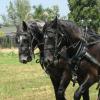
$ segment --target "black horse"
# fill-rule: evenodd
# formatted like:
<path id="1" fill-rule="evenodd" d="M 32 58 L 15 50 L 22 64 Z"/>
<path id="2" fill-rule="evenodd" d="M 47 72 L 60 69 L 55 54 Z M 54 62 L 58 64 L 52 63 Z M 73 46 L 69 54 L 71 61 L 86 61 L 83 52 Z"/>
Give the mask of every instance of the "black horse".
<path id="1" fill-rule="evenodd" d="M 32 61 L 32 59 L 34 52 L 33 52 L 36 46 L 38 46 L 41 51 L 44 51 L 40 49 L 44 48 L 43 47 L 42 42 L 43 44 L 43 35 L 39 29 L 36 23 L 35 22 L 31 22 L 27 23 L 30 25 L 27 25 L 23 20 L 23 22 L 22 26 L 18 26 L 17 28 L 16 37 L 16 43 L 18 44 L 19 54 L 19 61 L 22 63 L 26 63 Z M 44 54 L 42 52 L 40 57 Z"/>
<path id="2" fill-rule="evenodd" d="M 58 28 L 58 25 L 56 23 L 56 19 L 53 21 L 49 22 L 45 24 L 44 29 L 44 41 L 45 39 L 44 44 L 44 63 L 46 66 L 50 66 L 51 65 L 58 68 L 63 69 L 64 69 L 63 75 L 59 86 L 59 90 L 57 90 L 61 93 L 64 93 L 65 91 L 65 86 L 64 88 L 65 84 L 67 89 L 68 83 L 66 86 L 66 80 L 67 82 L 69 81 L 70 83 L 71 77 L 72 79 L 71 72 L 70 68 L 68 64 L 69 62 L 67 58 L 66 52 L 67 48 L 65 47 L 63 49 L 64 44 L 65 45 L 65 41 L 66 39 L 64 37 L 64 31 L 62 29 L 64 28 L 63 24 L 62 26 Z M 78 74 L 78 82 L 80 86 L 84 81 L 86 77 L 86 73 L 87 75 L 86 71 L 81 71 L 81 69 L 78 70 L 80 70 Z M 89 100 L 89 92 L 87 88 L 83 94 L 83 99 L 85 100 Z M 66 23 L 70 25 L 71 28 L 71 23 L 73 26 L 73 23 L 69 21 L 65 21 L 64 19 L 64 22 L 68 22 Z"/>
<path id="3" fill-rule="evenodd" d="M 19 60 L 21 63 L 25 63 L 25 64 L 33 59 L 32 58 L 32 57 L 35 47 L 38 47 L 40 51 L 40 62 L 41 66 L 49 75 L 54 88 L 56 100 L 65 100 L 64 93 L 66 88 L 70 81 L 70 75 L 67 77 L 66 78 L 64 86 L 64 88 L 63 92 L 58 92 L 61 81 L 61 80 L 63 76 L 66 72 L 64 68 L 58 68 L 58 66 L 56 66 L 54 67 L 53 65 L 49 66 L 48 65 L 44 65 L 44 39 L 43 35 L 44 36 L 42 32 L 40 30 L 38 26 L 35 22 L 32 22 L 28 24 L 25 24 L 27 23 L 23 21 L 22 26 L 23 27 L 18 27 L 16 37 L 16 41 L 18 45 L 19 51 Z M 70 74 L 70 70 L 68 70 L 67 73 Z M 84 95 L 84 99 L 86 96 L 88 95 Z M 86 100 L 85 98 L 84 100 Z"/>
<path id="4" fill-rule="evenodd" d="M 57 19 L 55 19 L 55 20 L 51 22 L 46 24 L 44 27 L 45 38 L 44 47 L 45 54 L 44 59 L 45 64 L 49 64 L 48 63 L 56 66 L 58 64 L 56 63 L 61 63 L 60 58 L 64 57 L 63 58 L 65 59 L 66 63 L 70 55 L 71 56 L 77 51 L 73 51 L 73 47 L 75 46 L 76 48 L 78 45 L 79 44 L 74 44 L 75 41 L 78 41 L 73 39 L 73 34 L 72 34 L 73 32 L 78 33 L 76 34 L 74 34 L 74 37 L 78 37 L 76 36 L 77 34 L 80 36 L 81 35 L 85 36 L 84 34 L 80 34 L 80 32 L 82 33 L 81 29 L 75 24 L 73 22 L 67 21 L 60 21 L 59 19 L 57 23 Z M 87 62 L 87 60 L 85 59 L 81 59 L 83 60 L 78 62 L 80 63 L 77 64 L 79 67 L 76 66 L 77 73 L 78 77 L 77 81 L 80 83 L 80 79 L 81 79 L 81 83 L 85 78 L 85 80 L 76 92 L 74 96 L 74 99 L 76 100 L 80 100 L 81 95 L 89 92 L 87 92 L 90 86 L 99 80 L 99 71 L 98 68 L 100 67 L 94 64 L 91 65 L 91 62 Z M 90 43 L 90 46 L 88 43 L 88 50 L 94 57 L 100 61 L 100 54 L 99 56 L 100 47 L 98 47 L 100 44 L 98 41 L 97 42 L 93 43 L 95 42 Z M 65 77 L 62 82 L 61 88 L 63 87 L 64 83 L 63 81 L 67 80 L 66 79 Z M 65 51 L 63 54 L 62 51 L 63 46 L 64 46 L 68 47 L 63 50 Z M 86 98 L 83 100 L 89 100 L 89 98 L 87 95 Z M 88 40 L 90 40 L 90 36 L 89 34 Z M 70 63 L 69 60 L 68 63 Z M 91 57 L 93 60 L 92 56 Z M 65 75 L 66 76 L 69 74 Z M 99 37 L 98 39 L 100 39 Z M 67 51 L 67 53 L 65 52 Z M 68 57 L 67 55 L 68 53 Z M 84 41 L 84 38 L 83 39 Z"/>

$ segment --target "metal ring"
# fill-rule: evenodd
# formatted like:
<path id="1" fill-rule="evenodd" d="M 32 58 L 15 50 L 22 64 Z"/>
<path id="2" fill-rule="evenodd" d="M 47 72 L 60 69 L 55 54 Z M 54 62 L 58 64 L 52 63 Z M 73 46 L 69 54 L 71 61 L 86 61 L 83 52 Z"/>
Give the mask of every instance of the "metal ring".
<path id="1" fill-rule="evenodd" d="M 40 63 L 40 59 L 38 59 L 37 58 L 36 63 Z"/>

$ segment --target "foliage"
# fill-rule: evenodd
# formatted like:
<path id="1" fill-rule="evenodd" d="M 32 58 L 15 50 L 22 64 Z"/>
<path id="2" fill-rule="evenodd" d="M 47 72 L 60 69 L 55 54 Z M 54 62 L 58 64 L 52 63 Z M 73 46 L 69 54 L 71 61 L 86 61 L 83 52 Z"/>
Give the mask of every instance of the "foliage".
<path id="1" fill-rule="evenodd" d="M 25 17 L 27 17 L 31 10 L 31 8 L 30 4 L 28 0 L 16 0 L 13 4 L 10 0 L 9 5 L 7 9 L 8 13 L 8 16 L 12 23 L 13 23 L 16 27 L 18 23 L 23 22 L 21 21 L 28 19 Z"/>
<path id="2" fill-rule="evenodd" d="M 59 9 L 57 5 L 55 5 L 50 8 L 52 9 L 49 8 L 45 9 L 45 13 L 46 11 L 48 13 L 47 20 L 51 20 L 55 18 L 55 16 L 60 16 L 59 13 Z"/>
<path id="3" fill-rule="evenodd" d="M 26 19 L 26 15 L 28 15 L 29 14 L 31 10 L 31 6 L 30 5 L 29 0 L 16 0 L 15 4 L 16 6 L 16 10 L 18 17 L 20 20 L 21 21 L 25 20 Z"/>
<path id="4" fill-rule="evenodd" d="M 45 21 L 52 20 L 55 16 L 59 16 L 59 9 L 57 5 L 52 6 L 51 8 L 45 8 L 45 9 L 41 6 L 43 5 L 38 5 L 40 6 L 33 6 L 34 13 L 33 14 L 33 18 L 36 19 Z"/>
<path id="5" fill-rule="evenodd" d="M 43 5 L 38 5 L 40 6 L 33 6 L 34 14 L 33 12 L 33 17 L 34 19 L 38 19 L 43 20 L 43 16 L 44 10 L 42 6 Z"/>
<path id="6" fill-rule="evenodd" d="M 10 25 L 15 25 L 17 28 L 17 24 L 18 26 L 23 20 L 27 21 L 35 19 L 36 20 L 48 21 L 52 20 L 55 16 L 59 16 L 59 9 L 57 5 L 55 5 L 50 8 L 49 7 L 47 8 L 43 8 L 43 7 L 42 5 L 34 6 L 33 7 L 34 12 L 31 11 L 31 7 L 29 1 L 30 0 L 15 0 L 14 2 L 10 1 L 8 6 L 7 9 L 7 18 L 4 14 L 2 17 L 2 20 L 3 18 L 5 24 L 7 24 L 9 20 Z"/>
<path id="7" fill-rule="evenodd" d="M 0 37 L 4 36 L 6 34 L 2 31 L 0 31 Z"/>
<path id="8" fill-rule="evenodd" d="M 3 25 L 5 26 L 9 26 L 10 24 L 10 23 L 6 15 L 1 15 L 1 17 L 3 21 Z"/>
<path id="9" fill-rule="evenodd" d="M 8 16 L 12 24 L 13 23 L 16 27 L 17 21 L 16 11 L 14 5 L 10 0 L 9 5 L 9 6 L 7 10 L 8 12 Z"/>
<path id="10" fill-rule="evenodd" d="M 69 19 L 76 22 L 80 25 L 82 25 L 85 26 L 83 25 L 90 27 L 88 28 L 93 28 L 96 32 L 98 29 L 99 26 L 100 28 L 100 1 L 98 0 L 68 0 L 69 4 L 69 8 L 71 12 L 69 14 Z"/>

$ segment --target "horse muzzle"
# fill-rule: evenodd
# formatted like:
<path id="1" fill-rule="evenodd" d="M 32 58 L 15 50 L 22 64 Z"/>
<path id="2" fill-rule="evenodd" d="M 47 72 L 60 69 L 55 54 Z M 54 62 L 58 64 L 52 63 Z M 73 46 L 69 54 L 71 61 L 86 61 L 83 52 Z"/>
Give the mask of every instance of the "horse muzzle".
<path id="1" fill-rule="evenodd" d="M 21 55 L 20 58 L 19 58 L 21 63 L 26 64 L 28 62 L 32 61 L 32 57 L 31 56 L 27 56 Z"/>
<path id="2" fill-rule="evenodd" d="M 53 60 L 51 59 L 45 58 L 44 61 L 44 65 L 47 66 L 53 64 Z"/>

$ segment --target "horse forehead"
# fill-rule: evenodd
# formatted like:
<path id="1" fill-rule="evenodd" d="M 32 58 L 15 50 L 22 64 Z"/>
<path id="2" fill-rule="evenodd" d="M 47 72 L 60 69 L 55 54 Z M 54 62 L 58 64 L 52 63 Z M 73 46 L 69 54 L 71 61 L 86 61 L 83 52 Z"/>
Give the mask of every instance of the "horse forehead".
<path id="1" fill-rule="evenodd" d="M 24 35 L 20 35 L 19 38 L 20 42 L 21 41 L 26 38 L 25 37 Z"/>

